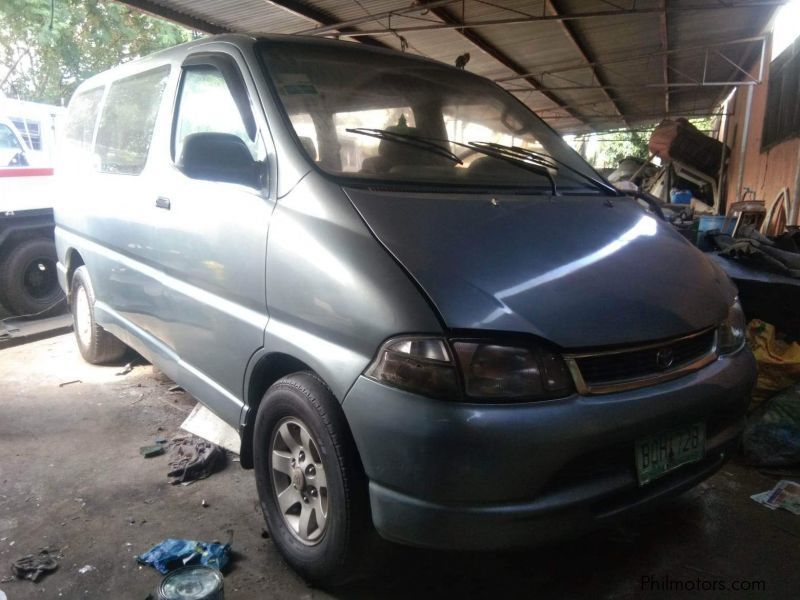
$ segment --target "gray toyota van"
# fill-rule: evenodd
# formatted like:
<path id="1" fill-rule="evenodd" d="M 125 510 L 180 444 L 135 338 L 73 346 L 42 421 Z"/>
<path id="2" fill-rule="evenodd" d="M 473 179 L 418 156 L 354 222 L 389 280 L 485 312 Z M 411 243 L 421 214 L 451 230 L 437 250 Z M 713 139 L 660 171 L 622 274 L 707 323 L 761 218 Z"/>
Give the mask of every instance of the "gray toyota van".
<path id="1" fill-rule="evenodd" d="M 261 506 L 274 543 L 292 566 L 310 581 L 329 585 L 350 576 L 373 538 L 432 548 L 483 550 L 524 546 L 576 534 L 693 486 L 716 471 L 736 448 L 755 371 L 736 290 L 728 278 L 649 207 L 618 193 L 520 101 L 487 79 L 433 61 L 382 49 L 318 38 L 224 36 L 201 39 L 113 69 L 81 84 L 69 104 L 55 231 L 60 281 L 71 302 L 79 351 L 91 363 L 114 362 L 130 346 L 241 432 L 241 466 L 254 469 Z"/>

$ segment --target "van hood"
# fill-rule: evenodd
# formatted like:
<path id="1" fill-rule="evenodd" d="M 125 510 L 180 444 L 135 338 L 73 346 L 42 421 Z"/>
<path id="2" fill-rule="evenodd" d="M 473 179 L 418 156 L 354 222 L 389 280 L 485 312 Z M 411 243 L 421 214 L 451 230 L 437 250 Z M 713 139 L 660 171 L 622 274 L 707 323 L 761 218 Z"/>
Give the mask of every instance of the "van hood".
<path id="1" fill-rule="evenodd" d="M 378 240 L 389 250 L 428 295 L 448 328 L 530 333 L 569 349 L 653 341 L 681 335 L 716 325 L 724 319 L 737 291 L 722 270 L 666 223 L 646 213 L 633 199 L 593 197 L 536 197 L 394 192 L 349 188 L 344 190 Z"/>

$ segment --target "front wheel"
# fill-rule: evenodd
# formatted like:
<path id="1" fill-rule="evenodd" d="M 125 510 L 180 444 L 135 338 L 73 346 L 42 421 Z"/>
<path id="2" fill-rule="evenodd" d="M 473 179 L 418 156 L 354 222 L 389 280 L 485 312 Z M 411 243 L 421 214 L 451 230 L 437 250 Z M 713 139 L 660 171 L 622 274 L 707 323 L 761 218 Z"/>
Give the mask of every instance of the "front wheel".
<path id="1" fill-rule="evenodd" d="M 311 373 L 301 372 L 286 377 L 269 388 L 257 412 L 254 433 L 254 465 L 260 503 L 273 541 L 287 562 L 306 579 L 318 585 L 335 585 L 351 579 L 356 573 L 370 527 L 366 485 L 360 461 L 340 406 L 323 382 Z"/>
<path id="2" fill-rule="evenodd" d="M 86 361 L 92 364 L 104 364 L 118 361 L 126 352 L 127 346 L 96 323 L 94 309 L 95 297 L 88 271 L 85 266 L 80 266 L 74 273 L 71 286 L 71 304 L 76 342 L 81 354 Z"/>

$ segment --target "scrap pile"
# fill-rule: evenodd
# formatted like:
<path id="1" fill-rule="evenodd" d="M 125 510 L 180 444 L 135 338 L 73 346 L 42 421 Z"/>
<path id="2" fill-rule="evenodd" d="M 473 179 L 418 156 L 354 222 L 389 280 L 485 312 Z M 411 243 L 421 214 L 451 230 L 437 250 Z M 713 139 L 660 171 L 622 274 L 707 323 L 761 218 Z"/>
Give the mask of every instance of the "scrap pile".
<path id="1" fill-rule="evenodd" d="M 722 255 L 749 264 L 753 266 L 789 277 L 800 278 L 800 230 L 795 228 L 772 237 L 763 234 L 757 229 L 751 226 L 741 228 L 736 236 L 718 231 L 708 233 Z"/>

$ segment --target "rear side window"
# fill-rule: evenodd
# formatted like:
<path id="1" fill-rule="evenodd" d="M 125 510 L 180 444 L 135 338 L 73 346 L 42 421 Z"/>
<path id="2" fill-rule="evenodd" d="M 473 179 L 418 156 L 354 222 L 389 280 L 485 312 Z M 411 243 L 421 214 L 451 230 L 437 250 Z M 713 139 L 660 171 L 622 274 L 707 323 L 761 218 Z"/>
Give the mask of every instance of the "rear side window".
<path id="1" fill-rule="evenodd" d="M 89 151 L 91 147 L 93 136 L 104 88 L 100 87 L 94 89 L 80 92 L 73 97 L 69 105 L 67 121 L 65 128 L 65 136 L 72 150 Z"/>
<path id="2" fill-rule="evenodd" d="M 136 175 L 140 173 L 145 165 L 159 106 L 166 84 L 170 66 L 165 66 L 116 81 L 112 83 L 106 99 L 96 139 L 95 153 L 99 163 L 99 170 L 103 172 Z"/>

